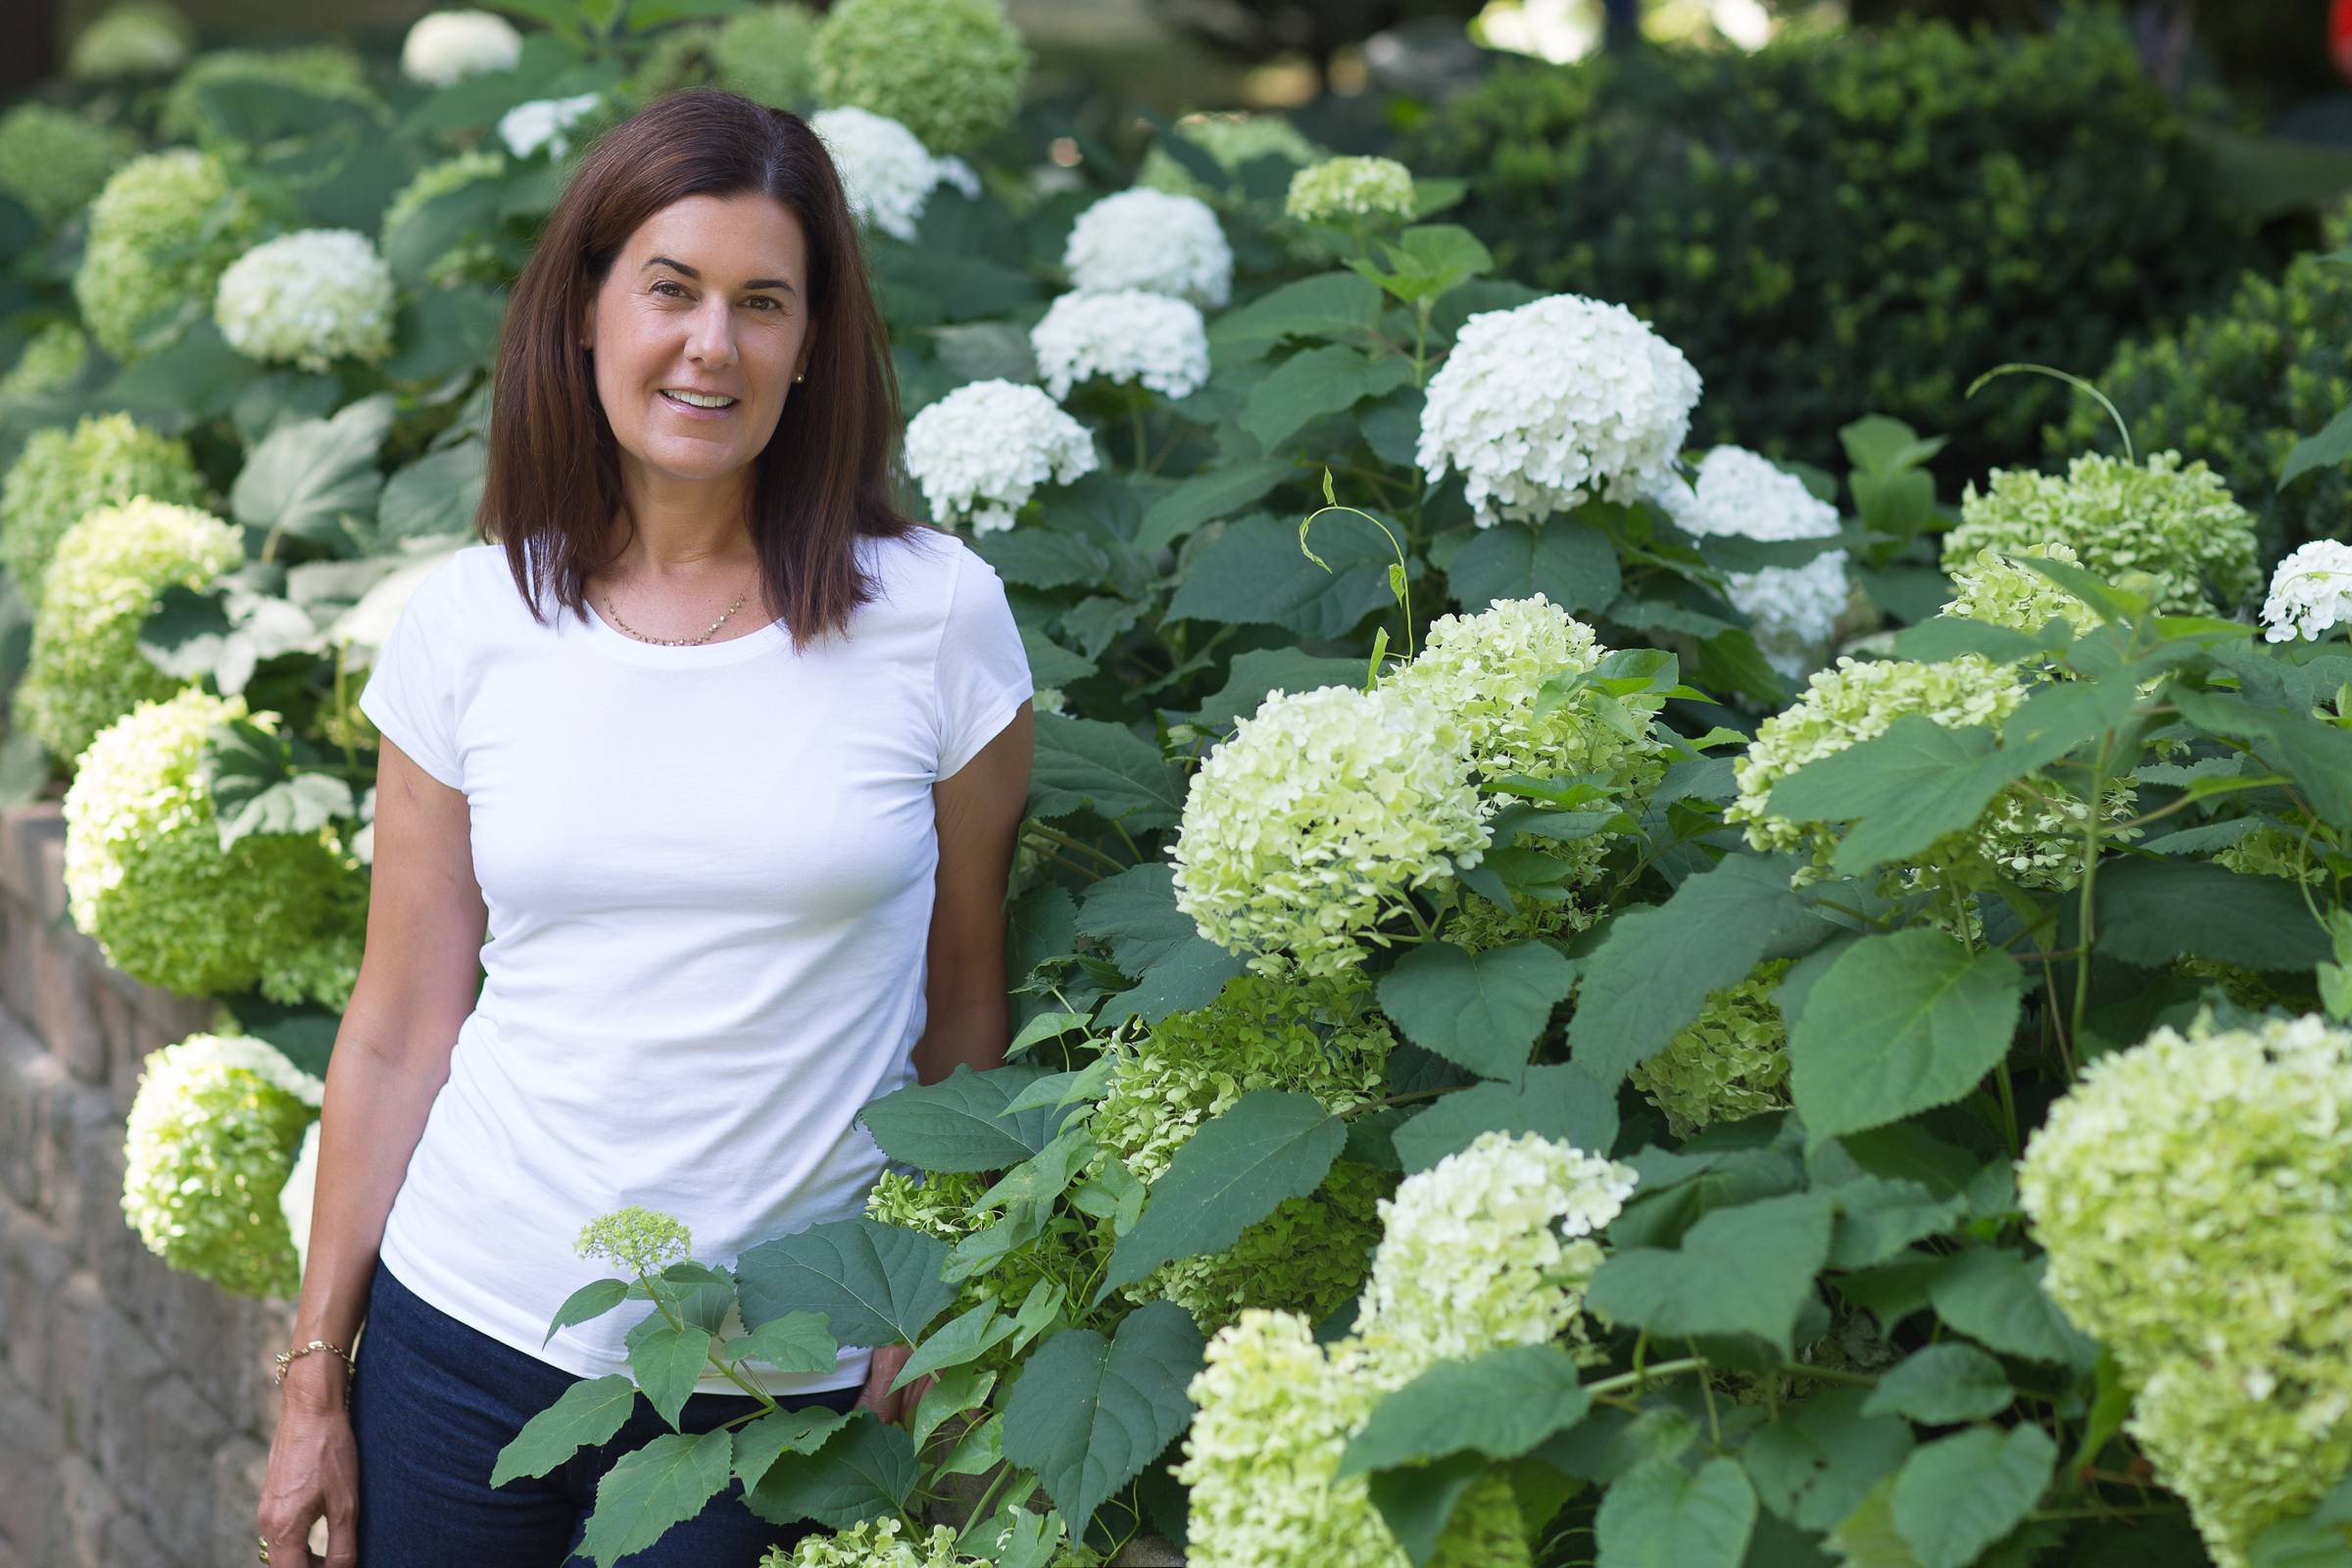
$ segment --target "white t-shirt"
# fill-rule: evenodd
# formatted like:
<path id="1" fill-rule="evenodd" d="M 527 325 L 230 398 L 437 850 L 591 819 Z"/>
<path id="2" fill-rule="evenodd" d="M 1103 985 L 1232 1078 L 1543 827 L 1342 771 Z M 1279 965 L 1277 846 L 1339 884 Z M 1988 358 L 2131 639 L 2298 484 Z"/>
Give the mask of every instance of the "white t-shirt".
<path id="1" fill-rule="evenodd" d="M 753 1244 L 859 1212 L 885 1158 L 856 1116 L 868 1102 L 916 1080 L 909 1054 L 926 1022 L 926 956 L 938 855 L 932 790 L 1004 728 L 1034 687 L 1001 578 L 957 537 L 925 530 L 902 540 L 858 539 L 858 562 L 882 587 L 839 636 L 796 656 L 781 619 L 748 635 L 698 645 L 652 645 L 548 602 L 550 624 L 534 622 L 498 545 L 468 545 L 419 582 L 378 655 L 359 706 L 420 768 L 467 797 L 473 865 L 487 908 L 486 977 L 385 1225 L 381 1261 L 417 1296 L 482 1333 L 584 1378 L 628 1370 L 623 1334 L 652 1307 L 636 1300 L 542 1342 L 556 1310 L 576 1288 L 616 1271 L 572 1250 L 585 1222 L 629 1203 L 673 1212 L 689 1225 L 697 1259 L 729 1266 Z M 862 1382 L 870 1352 L 846 1347 L 833 1372 L 811 1375 L 744 1369 L 772 1394 L 838 1389 Z M 711 1370 L 695 1392 L 742 1392 Z"/>

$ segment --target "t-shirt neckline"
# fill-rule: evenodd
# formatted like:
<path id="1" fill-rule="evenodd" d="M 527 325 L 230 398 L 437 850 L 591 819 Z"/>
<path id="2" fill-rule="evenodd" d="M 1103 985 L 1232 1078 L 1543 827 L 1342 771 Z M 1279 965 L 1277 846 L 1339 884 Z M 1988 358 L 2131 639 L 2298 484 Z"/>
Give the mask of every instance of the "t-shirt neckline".
<path id="1" fill-rule="evenodd" d="M 673 666 L 702 666 L 730 663 L 757 655 L 785 641 L 789 633 L 782 616 L 754 632 L 737 637 L 697 644 L 670 644 L 649 643 L 619 630 L 605 619 L 590 598 L 583 599 L 589 617 L 590 642 L 613 657 L 641 664 Z"/>

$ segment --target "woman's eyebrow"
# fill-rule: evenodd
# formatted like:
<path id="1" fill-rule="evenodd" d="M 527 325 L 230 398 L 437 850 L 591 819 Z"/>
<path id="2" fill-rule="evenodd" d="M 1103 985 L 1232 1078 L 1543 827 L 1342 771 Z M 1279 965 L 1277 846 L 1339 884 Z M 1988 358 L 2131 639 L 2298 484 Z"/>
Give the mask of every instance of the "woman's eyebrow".
<path id="1" fill-rule="evenodd" d="M 664 266 L 693 280 L 701 281 L 701 273 L 695 269 L 668 257 L 657 255 L 648 259 L 643 267 Z M 789 294 L 796 294 L 791 284 L 781 279 L 760 278 L 750 280 L 743 286 L 749 289 L 773 289 Z"/>

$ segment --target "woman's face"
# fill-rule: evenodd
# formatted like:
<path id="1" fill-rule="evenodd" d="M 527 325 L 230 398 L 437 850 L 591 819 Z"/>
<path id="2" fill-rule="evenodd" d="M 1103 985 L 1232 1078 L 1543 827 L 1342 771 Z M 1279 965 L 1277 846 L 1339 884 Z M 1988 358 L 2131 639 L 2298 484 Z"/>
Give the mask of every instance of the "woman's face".
<path id="1" fill-rule="evenodd" d="M 806 235 L 792 211 L 766 195 L 690 196 L 655 212 L 629 236 L 598 291 L 586 334 L 601 405 L 628 466 L 686 482 L 718 479 L 742 469 L 764 448 L 808 355 Z M 721 400 L 719 407 L 693 406 L 677 394 Z"/>

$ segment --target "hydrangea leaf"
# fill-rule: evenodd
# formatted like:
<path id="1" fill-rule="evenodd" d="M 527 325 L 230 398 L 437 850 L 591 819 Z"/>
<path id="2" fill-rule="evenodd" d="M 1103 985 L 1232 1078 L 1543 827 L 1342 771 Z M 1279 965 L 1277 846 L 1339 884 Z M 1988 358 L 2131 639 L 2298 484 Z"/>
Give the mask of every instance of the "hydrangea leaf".
<path id="1" fill-rule="evenodd" d="M 1432 1561 L 1459 1503 L 1490 1467 L 1481 1454 L 1459 1453 L 1426 1466 L 1374 1472 L 1368 1482 L 1367 1494 L 1413 1568 L 1423 1568 Z"/>
<path id="2" fill-rule="evenodd" d="M 849 1414 L 816 1405 L 774 1410 L 736 1430 L 732 1456 L 733 1470 L 749 1489 L 757 1486 L 779 1456 L 787 1452 L 812 1454 L 852 1418 Z"/>
<path id="3" fill-rule="evenodd" d="M 1940 838 L 1972 825 L 2009 780 L 1983 765 L 1996 754 L 1992 731 L 1977 726 L 1947 728 L 1921 714 L 1900 716 L 1882 734 L 1803 765 L 1772 787 L 1766 808 L 1773 815 L 1799 822 L 1853 822 L 1837 848 L 1833 867 L 1843 875 L 1858 875 L 1879 865 L 1915 858 Z"/>
<path id="4" fill-rule="evenodd" d="M 970 1361 L 1013 1335 L 1019 1326 L 1014 1318 L 1001 1315 L 996 1300 L 991 1297 L 955 1318 L 927 1337 L 890 1386 L 893 1391 L 903 1389 L 917 1378 Z"/>
<path id="5" fill-rule="evenodd" d="M 1490 1079 L 1524 1081 L 1530 1053 L 1542 1035 L 1554 1007 L 1570 994 L 1576 967 L 1544 941 L 1527 940 L 1475 955 L 1447 941 L 1428 943 L 1413 949 L 1377 982 L 1380 1006 L 1415 1044 Z"/>
<path id="6" fill-rule="evenodd" d="M 1797 1192 L 1709 1213 L 1686 1232 L 1678 1249 L 1622 1248 L 1597 1270 L 1587 1293 L 1589 1304 L 1618 1321 L 1647 1329 L 1654 1338 L 1752 1335 L 1789 1354 L 1796 1317 L 1813 1295 L 1814 1277 L 1828 1261 L 1833 1206 L 1824 1195 Z"/>
<path id="7" fill-rule="evenodd" d="M 375 513 L 381 536 L 389 541 L 414 537 L 461 535 L 470 524 L 486 484 L 487 445 L 469 440 L 406 465 L 386 482 Z"/>
<path id="8" fill-rule="evenodd" d="M 1135 1478 L 1184 1428 L 1193 1410 L 1184 1389 L 1202 1364 L 1203 1341 L 1189 1313 L 1171 1301 L 1146 1303 L 1123 1320 L 1109 1340 L 1093 1330 L 1069 1330 L 1047 1341 L 1034 1351 L 1003 1406 L 1004 1456 L 1014 1464 L 1034 1471 L 1065 1519 L 1085 1522 L 1109 1495 Z"/>
<path id="9" fill-rule="evenodd" d="M 1093 586 L 1104 582 L 1110 571 L 1110 557 L 1090 540 L 1042 528 L 1018 528 L 982 536 L 974 551 L 1008 583 L 1031 588 L 1054 588 L 1075 585 Z"/>
<path id="10" fill-rule="evenodd" d="M 736 1362 L 757 1361 L 783 1373 L 813 1373 L 831 1371 L 837 1365 L 839 1348 L 818 1313 L 802 1311 L 789 1313 L 762 1324 L 755 1331 L 724 1343 L 720 1348 Z"/>
<path id="11" fill-rule="evenodd" d="M 1969 1206 L 1962 1195 L 1939 1196 L 1923 1182 L 1866 1174 L 1828 1190 L 1838 1209 L 1830 1264 L 1838 1269 L 1867 1268 L 1885 1262 L 1915 1241 L 1942 1232 L 1958 1222 Z"/>
<path id="12" fill-rule="evenodd" d="M 617 1373 L 570 1384 L 554 1404 L 534 1414 L 497 1455 L 489 1485 L 496 1490 L 514 1478 L 542 1476 L 566 1460 L 581 1447 L 594 1447 L 610 1441 L 624 1425 L 638 1393 L 629 1376 Z"/>
<path id="13" fill-rule="evenodd" d="M 775 1525 L 809 1519 L 835 1530 L 897 1512 L 913 1490 L 918 1475 L 911 1436 L 905 1428 L 880 1421 L 870 1409 L 860 1409 L 841 1424 L 812 1452 L 789 1448 L 778 1454 L 743 1500 L 752 1512 Z"/>
<path id="14" fill-rule="evenodd" d="M 1980 1426 L 1915 1449 L 1898 1474 L 1891 1495 L 1892 1516 L 1896 1529 L 1926 1568 L 1965 1568 L 2020 1522 L 2051 1481 L 2058 1455 L 2054 1442 L 2039 1426 L 2024 1422 L 2004 1432 Z"/>
<path id="15" fill-rule="evenodd" d="M 1756 1494 L 1739 1463 L 1728 1456 L 1707 1459 L 1693 1474 L 1672 1461 L 1653 1461 L 1635 1467 L 1610 1486 L 1601 1500 L 1594 1522 L 1600 1560 L 1621 1568 L 1740 1568 L 1758 1513 Z"/>
<path id="16" fill-rule="evenodd" d="M 1383 305 L 1378 287 L 1351 271 L 1334 271 L 1310 275 L 1283 284 L 1259 298 L 1219 315 L 1209 333 L 1213 357 L 1219 367 L 1241 365 L 1269 353 L 1287 338 L 1324 338 L 1351 336 L 1372 326 Z M 1293 466 L 1286 459 L 1281 466 L 1287 475 Z M 1170 138 L 1170 146 L 1180 143 L 1182 138 Z"/>
<path id="17" fill-rule="evenodd" d="M 1771 1512 L 1805 1530 L 1827 1530 L 1848 1516 L 1879 1483 L 1894 1475 L 1915 1446 L 1909 1425 L 1897 1416 L 1865 1416 L 1860 1409 L 1871 1391 L 1854 1385 L 1828 1389 L 1798 1404 L 1787 1419 L 1757 1429 L 1740 1453 L 1759 1496 Z"/>
<path id="18" fill-rule="evenodd" d="M 628 1295 L 629 1283 L 618 1279 L 601 1279 L 582 1287 L 568 1297 L 552 1319 L 543 1346 L 556 1332 L 568 1325 L 590 1320 L 617 1306 Z"/>
<path id="19" fill-rule="evenodd" d="M 1516 1459 L 1558 1431 L 1580 1422 L 1589 1406 L 1576 1363 L 1559 1348 L 1547 1344 L 1508 1347 L 1468 1361 L 1443 1361 L 1382 1398 L 1341 1455 L 1337 1477 L 1416 1464 L 1471 1449 L 1494 1459 Z"/>
<path id="20" fill-rule="evenodd" d="M 1343 638 L 1372 612 L 1394 606 L 1387 573 L 1396 557 L 1380 529 L 1332 527 L 1316 532 L 1312 544 L 1328 570 L 1302 556 L 1298 526 L 1284 518 L 1254 514 L 1230 521 L 1193 557 L 1169 603 L 1167 616 L 1222 624 L 1273 624 L 1312 639 Z"/>
<path id="21" fill-rule="evenodd" d="M 1262 498 L 1277 485 L 1296 476 L 1296 465 L 1288 456 L 1250 463 L 1218 465 L 1179 482 L 1151 505 L 1139 525 L 1134 547 L 1145 553 L 1167 547 L 1208 521 L 1233 514 Z M 1220 318 L 1220 329 L 1234 316 L 1257 309 L 1253 306 Z M 1212 353 L 1219 334 L 1211 332 Z"/>
<path id="22" fill-rule="evenodd" d="M 608 1568 L 628 1554 L 644 1550 L 675 1525 L 695 1517 L 728 1483 L 733 1433 L 716 1429 L 700 1435 L 664 1434 L 620 1457 L 598 1484 L 596 1507 L 588 1520 L 579 1551 L 598 1568 Z"/>
<path id="23" fill-rule="evenodd" d="M 1015 1112 L 1006 1110 L 1013 1099 L 1047 1073 L 1044 1067 L 1018 1063 L 981 1071 L 959 1063 L 945 1081 L 907 1086 L 867 1103 L 858 1114 L 886 1154 L 923 1170 L 960 1173 L 1002 1169 L 1027 1159 L 1049 1145 L 1069 1113 L 1067 1107 L 1041 1106 Z"/>
<path id="24" fill-rule="evenodd" d="M 1619 1129 L 1615 1095 L 1575 1062 L 1531 1067 L 1520 1084 L 1487 1083 L 1445 1096 L 1396 1129 L 1390 1139 L 1406 1175 L 1430 1168 L 1445 1156 L 1466 1147 L 1479 1133 L 1490 1130 L 1537 1134 L 1565 1142 L 1586 1152 L 1606 1153 L 1614 1147 Z"/>
<path id="25" fill-rule="evenodd" d="M 2335 828 L 2352 830 L 2352 733 L 2296 712 L 2276 711 L 2220 693 L 2176 689 L 2172 695 L 2185 717 L 2206 733 L 2244 739 L 2264 764 L 2292 776 L 2314 812 Z"/>
<path id="26" fill-rule="evenodd" d="M 1965 1344 L 1947 1343 L 1924 1347 L 1882 1376 L 1877 1387 L 1869 1392 L 1861 1409 L 1864 1415 L 1897 1414 L 1928 1425 L 1944 1425 L 1987 1418 L 2006 1408 L 2016 1396 L 2009 1380 L 1995 1357 Z"/>
<path id="27" fill-rule="evenodd" d="M 1373 358 L 1360 348 L 1328 343 L 1293 354 L 1251 386 L 1239 422 L 1270 454 L 1316 416 L 1344 412 L 1364 398 L 1383 396 L 1411 380 L 1411 361 L 1392 353 Z"/>
<path id="28" fill-rule="evenodd" d="M 377 394 L 353 403 L 328 419 L 299 421 L 280 426 L 260 444 L 239 472 L 229 495 L 236 521 L 309 540 L 341 542 L 346 515 L 374 515 L 383 479 L 375 464 L 396 411 L 390 394 Z"/>
<path id="29" fill-rule="evenodd" d="M 631 1329 L 626 1337 L 630 1366 L 652 1406 L 673 1430 L 678 1429 L 680 1413 L 708 1362 L 712 1337 L 709 1331 L 693 1323 L 673 1325 L 657 1310 Z"/>
<path id="30" fill-rule="evenodd" d="M 1234 1245 L 1244 1230 L 1265 1218 L 1283 1201 L 1307 1195 L 1320 1184 L 1347 1142 L 1344 1122 L 1311 1095 L 1260 1089 L 1245 1095 L 1225 1112 L 1202 1124 L 1178 1152 L 1153 1186 L 1140 1221 L 1119 1240 L 1095 1298 L 1097 1305 L 1117 1288 L 1141 1279 L 1167 1261 L 1219 1251 Z"/>
<path id="31" fill-rule="evenodd" d="M 1036 714 L 1036 761 L 1029 804 L 1030 813 L 1048 821 L 1085 809 L 1134 829 L 1173 825 L 1181 815 L 1183 791 L 1156 746 L 1136 737 L 1121 725 L 1053 713 Z"/>
<path id="32" fill-rule="evenodd" d="M 760 1244 L 737 1258 L 736 1271 L 743 1319 L 754 1330 L 792 1311 L 824 1313 L 829 1331 L 843 1346 L 915 1345 L 930 1322 L 956 1298 L 956 1288 L 940 1277 L 949 1248 L 940 1240 L 860 1216 L 818 1226 Z"/>
<path id="33" fill-rule="evenodd" d="M 1599 611 L 1615 600 L 1623 586 L 1616 550 L 1607 535 L 1584 521 L 1555 516 L 1535 529 L 1514 521 L 1482 530 L 1462 546 L 1447 564 L 1447 582 L 1461 610 L 1472 613 L 1498 600 L 1521 598 L 1538 591 L 1568 612 Z"/>
<path id="34" fill-rule="evenodd" d="M 2206 860 L 2128 859 L 2102 869 L 2095 888 L 2097 941 L 2100 953 L 2145 968 L 2163 968 L 2179 957 L 2194 956 L 2266 971 L 2304 971 L 2330 958 L 2333 947 L 2328 931 L 2313 918 L 2299 886 L 2282 878 L 2242 874 Z"/>
<path id="35" fill-rule="evenodd" d="M 2001 664 L 2015 663 L 2033 657 L 2046 645 L 2044 639 L 2008 627 L 1958 615 L 1940 615 L 1901 629 L 1896 635 L 1893 650 L 1897 658 L 1924 662 L 1938 662 L 1972 654 Z M 2048 628 L 2054 634 L 2068 631 L 2061 621 Z"/>
<path id="36" fill-rule="evenodd" d="M 2085 1373 L 2095 1366 L 2098 1348 L 2042 1290 L 2039 1281 L 2047 1266 L 2046 1255 L 2029 1263 L 2015 1252 L 1993 1248 L 1978 1248 L 1956 1255 L 1929 1288 L 1929 1299 L 1947 1325 L 2004 1353 L 2067 1365 Z"/>
<path id="37" fill-rule="evenodd" d="M 1815 985 L 1789 1037 L 1791 1093 L 1813 1141 L 1880 1126 L 1964 1097 L 2006 1055 L 2019 1018 L 2022 973 L 2015 959 L 1997 948 L 1975 954 L 1942 931 L 1922 928 L 1864 938 L 1840 956 Z"/>
<path id="38" fill-rule="evenodd" d="M 2250 1568 L 2328 1568 L 2343 1562 L 2352 1550 L 2352 1475 L 2345 1476 L 2308 1515 L 2275 1524 L 2262 1531 L 2249 1545 Z"/>

